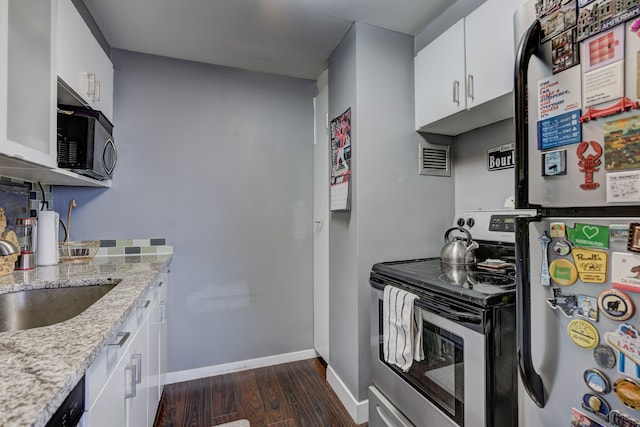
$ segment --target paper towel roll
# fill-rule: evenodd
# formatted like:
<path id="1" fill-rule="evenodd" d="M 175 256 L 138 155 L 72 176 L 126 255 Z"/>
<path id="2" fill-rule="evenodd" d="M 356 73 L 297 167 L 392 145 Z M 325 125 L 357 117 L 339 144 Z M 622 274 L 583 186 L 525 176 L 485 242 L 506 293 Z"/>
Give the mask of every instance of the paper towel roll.
<path id="1" fill-rule="evenodd" d="M 58 263 L 59 259 L 58 243 L 59 223 L 59 214 L 54 211 L 38 211 L 38 225 L 37 242 L 36 255 L 37 265 L 40 266 L 54 265 Z"/>

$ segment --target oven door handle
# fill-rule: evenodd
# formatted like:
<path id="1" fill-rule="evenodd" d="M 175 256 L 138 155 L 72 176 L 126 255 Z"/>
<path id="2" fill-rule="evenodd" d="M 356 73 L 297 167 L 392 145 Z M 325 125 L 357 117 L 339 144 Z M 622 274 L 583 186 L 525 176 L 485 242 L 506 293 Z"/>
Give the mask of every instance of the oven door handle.
<path id="1" fill-rule="evenodd" d="M 435 314 L 458 323 L 465 323 L 480 324 L 482 321 L 482 316 L 475 314 L 462 312 L 453 310 L 443 306 L 439 306 L 422 300 L 416 300 L 415 303 L 417 306 L 427 311 Z"/>
<path id="2" fill-rule="evenodd" d="M 534 217 L 515 217 L 515 223 L 516 243 L 515 247 L 517 279 L 517 325 L 518 359 L 519 370 L 522 382 L 529 396 L 540 408 L 544 408 L 546 404 L 544 385 L 542 379 L 535 369 L 532 362 L 531 327 L 531 292 L 529 242 L 529 223 L 542 221 L 540 216 Z"/>

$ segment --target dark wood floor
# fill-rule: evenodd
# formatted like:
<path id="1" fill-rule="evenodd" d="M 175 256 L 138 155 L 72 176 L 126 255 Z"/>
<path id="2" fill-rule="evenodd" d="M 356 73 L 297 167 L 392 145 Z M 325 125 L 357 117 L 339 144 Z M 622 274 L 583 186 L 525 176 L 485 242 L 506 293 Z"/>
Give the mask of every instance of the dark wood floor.
<path id="1" fill-rule="evenodd" d="M 242 419 L 249 419 L 251 427 L 291 427 L 314 426 L 321 427 L 334 426 L 357 427 L 326 381 L 326 368 L 320 359 L 311 359 L 303 361 L 283 364 L 168 385 L 165 386 L 154 425 L 154 427 L 208 427 Z M 358 427 L 367 427 L 366 423 Z"/>

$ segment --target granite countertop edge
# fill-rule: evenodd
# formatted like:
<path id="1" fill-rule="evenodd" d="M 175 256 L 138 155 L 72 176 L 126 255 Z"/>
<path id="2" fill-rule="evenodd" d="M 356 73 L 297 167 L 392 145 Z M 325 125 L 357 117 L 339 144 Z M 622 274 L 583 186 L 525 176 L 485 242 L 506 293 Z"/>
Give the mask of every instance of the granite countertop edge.
<path id="1" fill-rule="evenodd" d="M 88 368 L 108 343 L 112 341 L 127 317 L 138 304 L 154 281 L 168 268 L 173 255 L 137 255 L 133 256 L 113 256 L 96 258 L 90 262 L 75 264 L 63 264 L 26 271 L 15 271 L 10 275 L 0 277 L 0 294 L 29 289 L 91 285 L 104 282 L 108 279 L 122 281 L 110 291 L 79 315 L 66 321 L 45 327 L 0 333 L 0 359 L 3 365 L 0 374 L 0 425 L 42 427 L 46 424 L 70 392 L 82 378 Z"/>

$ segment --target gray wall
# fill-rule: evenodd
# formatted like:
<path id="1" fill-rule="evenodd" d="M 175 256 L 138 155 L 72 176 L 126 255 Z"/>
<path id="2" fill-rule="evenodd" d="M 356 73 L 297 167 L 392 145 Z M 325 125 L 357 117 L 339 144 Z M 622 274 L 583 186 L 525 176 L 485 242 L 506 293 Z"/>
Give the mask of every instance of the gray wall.
<path id="1" fill-rule="evenodd" d="M 312 309 L 313 97 L 317 89 L 315 82 L 250 72 L 123 51 L 113 50 L 115 73 L 115 136 L 119 151 L 119 161 L 111 190 L 55 187 L 55 208 L 65 218 L 69 201 L 74 196 L 79 204 L 73 212 L 71 233 L 73 240 L 165 237 L 174 248 L 174 259 L 171 266 L 169 305 L 169 370 L 173 372 L 309 349 L 313 348 Z"/>
<path id="2" fill-rule="evenodd" d="M 457 210 L 482 209 L 502 209 L 505 201 L 515 190 L 515 168 L 496 171 L 488 171 L 487 164 L 487 151 L 491 148 L 514 142 L 515 138 L 514 124 L 512 118 L 474 130 L 457 136 L 454 148 L 455 180 L 455 206 Z"/>
<path id="3" fill-rule="evenodd" d="M 441 248 L 443 232 L 450 226 L 454 206 L 452 178 L 418 176 L 418 136 L 414 130 L 413 37 L 356 22 L 329 59 L 329 117 L 333 118 L 352 107 L 352 209 L 350 213 L 332 213 L 330 229 L 330 365 L 359 402 L 367 398 L 366 389 L 369 384 L 370 304 L 370 288 L 368 280 L 372 265 L 376 262 L 438 255 Z"/>

